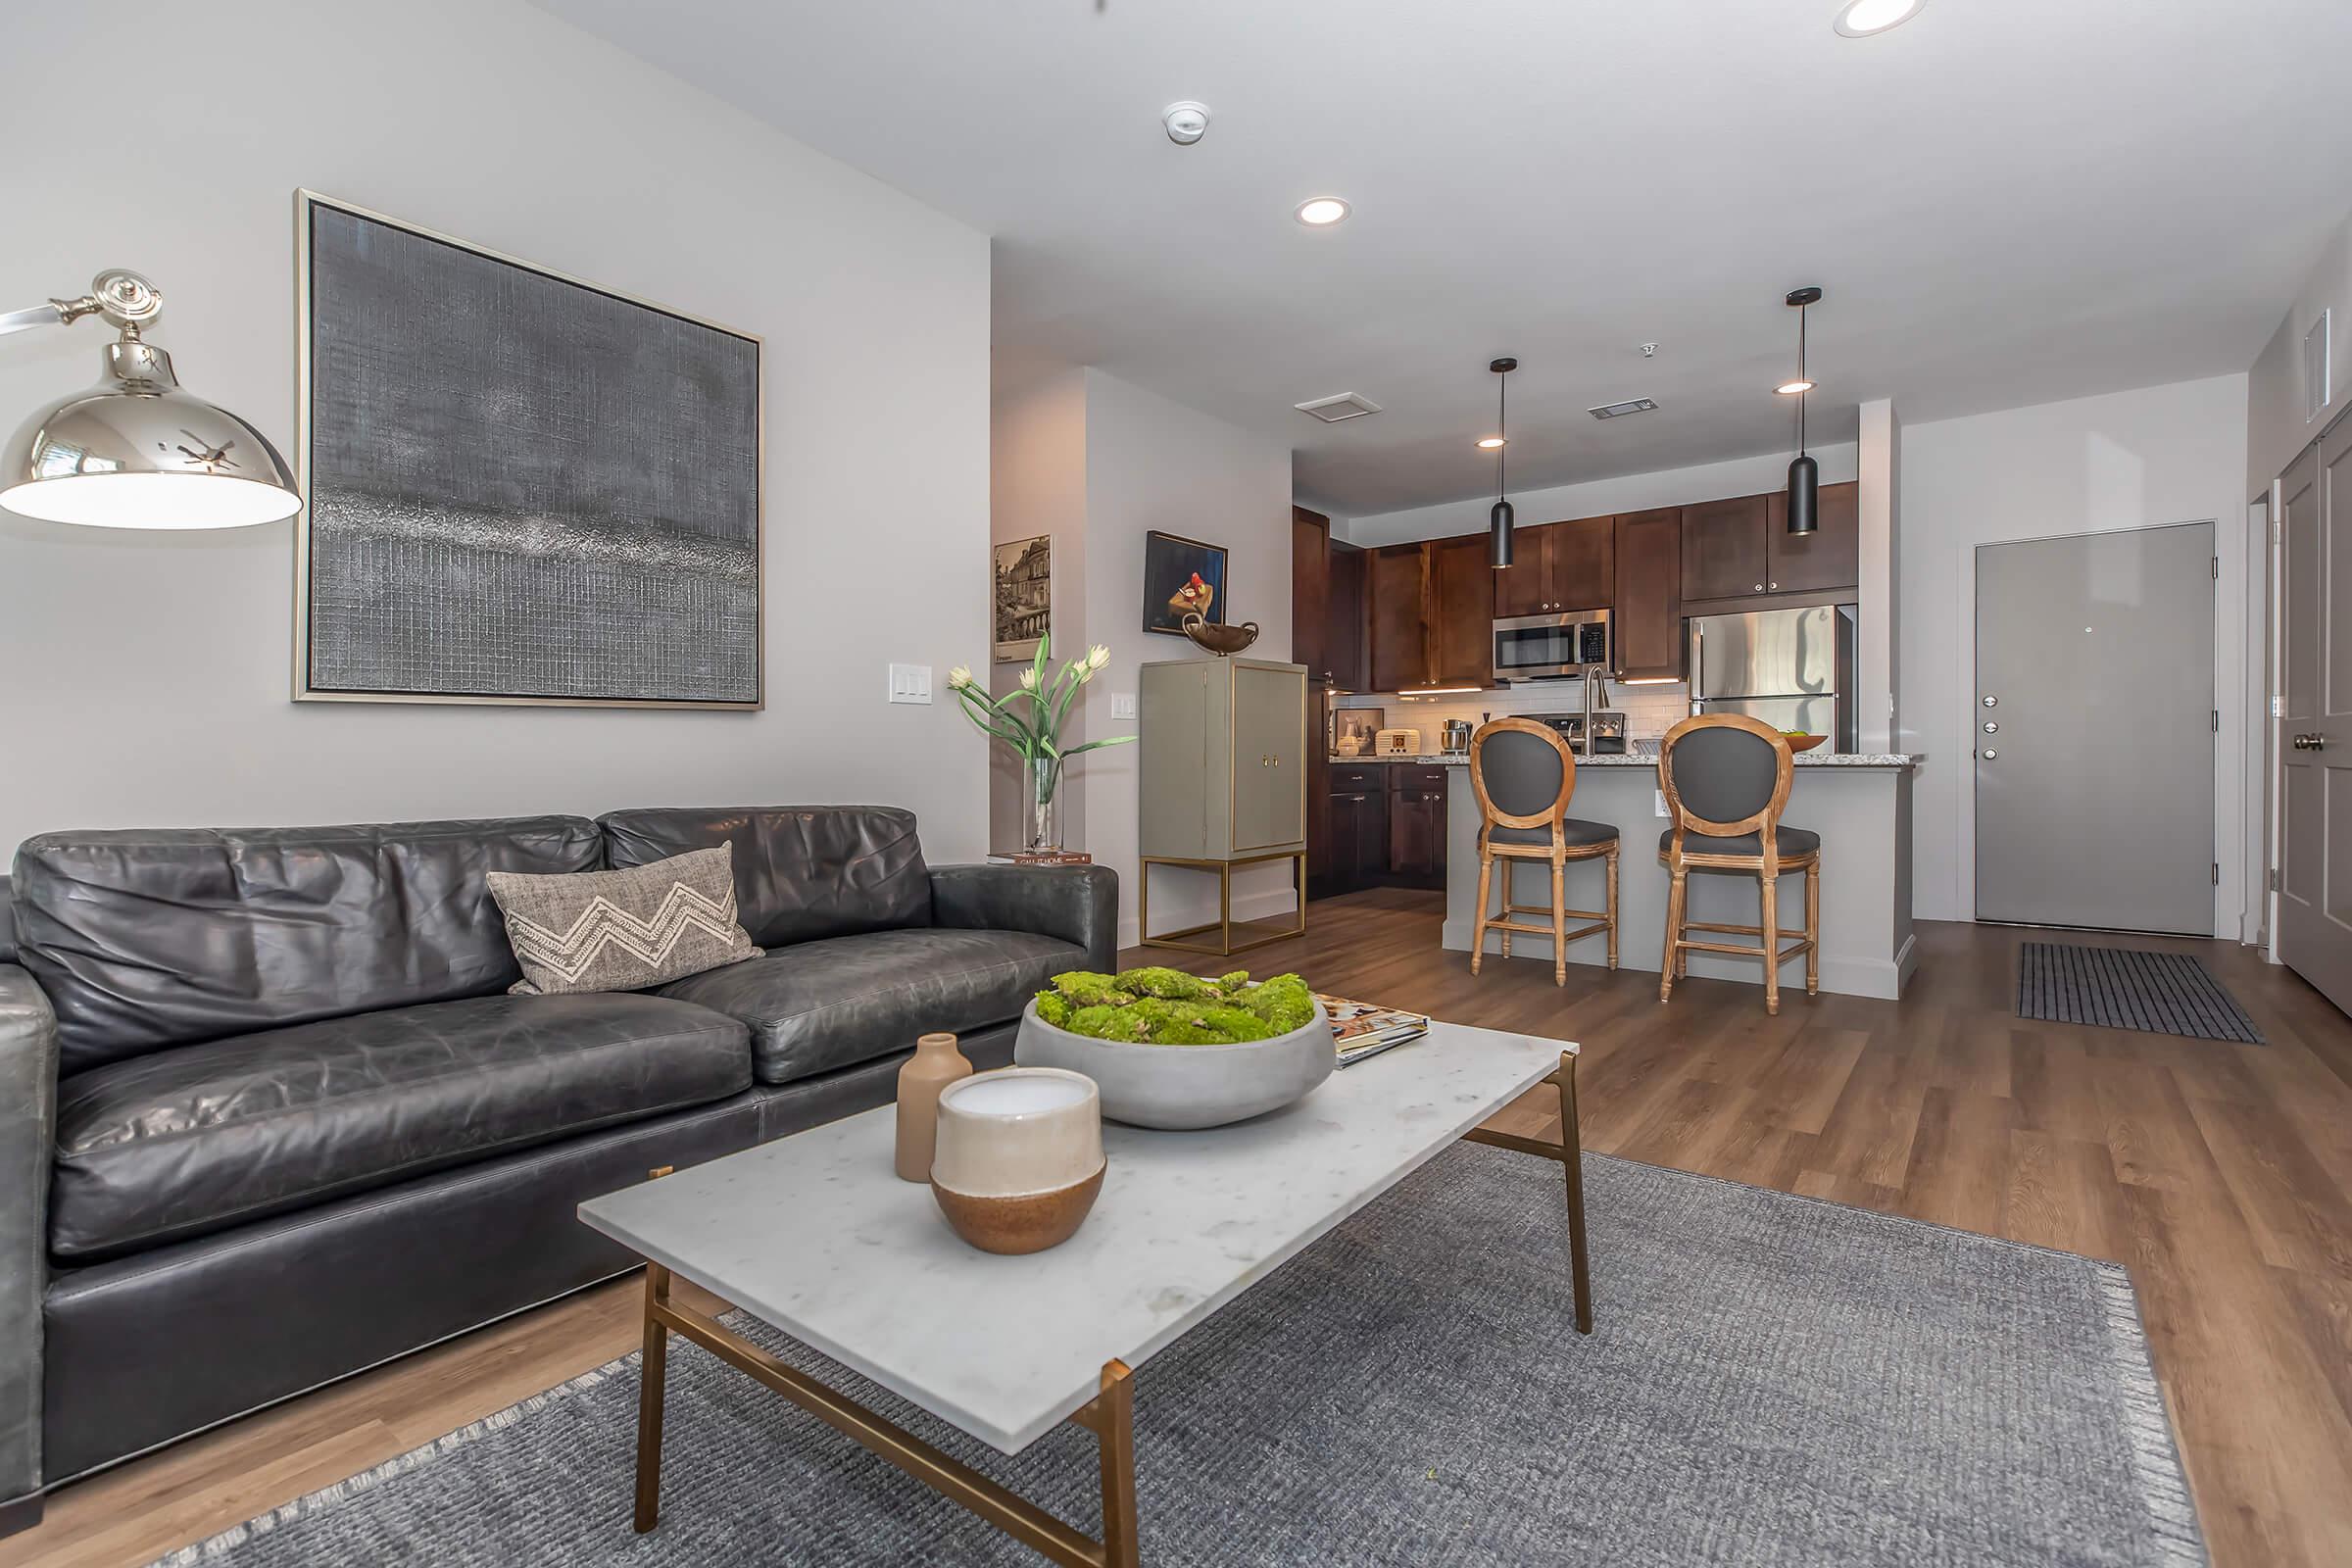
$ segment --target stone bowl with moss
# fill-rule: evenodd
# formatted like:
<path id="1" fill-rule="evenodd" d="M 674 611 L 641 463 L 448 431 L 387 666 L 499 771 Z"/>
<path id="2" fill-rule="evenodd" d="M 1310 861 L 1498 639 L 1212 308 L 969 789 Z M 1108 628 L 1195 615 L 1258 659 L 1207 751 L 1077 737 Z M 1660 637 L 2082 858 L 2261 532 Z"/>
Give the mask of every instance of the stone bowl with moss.
<path id="1" fill-rule="evenodd" d="M 1016 1038 L 1014 1059 L 1021 1065 L 1059 1067 L 1083 1073 L 1099 1085 L 1103 1115 L 1117 1122 L 1159 1129 L 1199 1129 L 1223 1125 L 1277 1110 L 1305 1096 L 1331 1074 L 1337 1052 L 1328 1018 L 1298 975 L 1286 974 L 1255 983 L 1245 970 L 1210 979 L 1164 967 L 1143 967 L 1110 974 L 1075 970 L 1060 974 L 1026 1006 Z"/>

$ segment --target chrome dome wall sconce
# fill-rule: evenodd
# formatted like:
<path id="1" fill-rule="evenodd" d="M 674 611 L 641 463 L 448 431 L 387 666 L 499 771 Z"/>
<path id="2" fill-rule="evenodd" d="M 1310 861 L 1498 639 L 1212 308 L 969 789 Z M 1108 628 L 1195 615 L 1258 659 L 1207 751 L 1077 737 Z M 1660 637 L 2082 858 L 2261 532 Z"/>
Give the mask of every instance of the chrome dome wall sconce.
<path id="1" fill-rule="evenodd" d="M 97 384 L 37 409 L 0 451 L 0 509 L 43 521 L 121 528 L 212 529 L 253 525 L 291 516 L 303 505 L 287 466 L 269 440 L 250 422 L 181 389 L 168 353 L 142 339 L 162 311 L 162 295 L 146 278 L 117 269 L 98 274 L 88 293 L 0 315 L 0 335 L 100 316 L 119 335 L 104 351 L 104 373 Z"/>

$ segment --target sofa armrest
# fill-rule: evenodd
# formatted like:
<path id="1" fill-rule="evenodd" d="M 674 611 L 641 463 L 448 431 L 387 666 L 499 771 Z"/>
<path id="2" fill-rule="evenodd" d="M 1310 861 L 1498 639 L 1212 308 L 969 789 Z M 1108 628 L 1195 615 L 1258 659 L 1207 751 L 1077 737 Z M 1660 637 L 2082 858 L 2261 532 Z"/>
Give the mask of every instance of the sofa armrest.
<path id="1" fill-rule="evenodd" d="M 1118 877 L 1115 871 L 1102 865 L 1033 866 L 974 864 L 935 867 L 930 871 L 933 922 L 939 926 L 1025 931 L 1066 941 L 1086 949 L 1086 966 L 1097 971 L 1113 971 L 1117 960 Z"/>
<path id="2" fill-rule="evenodd" d="M 0 964 L 16 964 L 19 960 L 11 877 L 0 871 Z"/>
<path id="3" fill-rule="evenodd" d="M 0 963 L 0 1505 L 34 1494 L 40 1486 L 43 1378 L 42 1306 L 47 1281 L 47 1204 L 54 1146 L 57 1054 L 55 1017 L 47 998 L 23 966 Z"/>

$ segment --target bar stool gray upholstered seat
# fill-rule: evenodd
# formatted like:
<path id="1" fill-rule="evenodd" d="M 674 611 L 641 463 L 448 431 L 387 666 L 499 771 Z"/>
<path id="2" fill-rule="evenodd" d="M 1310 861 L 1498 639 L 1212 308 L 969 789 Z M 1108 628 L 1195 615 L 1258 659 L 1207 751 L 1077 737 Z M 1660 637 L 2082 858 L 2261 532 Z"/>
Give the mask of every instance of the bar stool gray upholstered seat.
<path id="1" fill-rule="evenodd" d="M 1618 967 L 1617 934 L 1619 833 L 1613 825 L 1566 816 L 1575 784 L 1575 759 L 1566 742 L 1550 727 L 1530 719 L 1511 717 L 1485 722 L 1473 735 L 1469 756 L 1470 778 L 1483 817 L 1479 843 L 1478 915 L 1474 924 L 1471 972 L 1480 972 L 1488 931 L 1501 932 L 1501 956 L 1509 957 L 1512 932 L 1552 937 L 1556 985 L 1565 985 L 1566 944 L 1605 930 L 1609 969 Z M 1570 860 L 1606 859 L 1606 911 L 1570 910 L 1565 907 L 1565 871 Z M 1549 868 L 1549 907 L 1514 904 L 1513 863 L 1523 860 L 1543 862 Z M 1496 860 L 1503 861 L 1500 911 L 1493 913 L 1492 885 Z M 1548 915 L 1548 924 L 1522 923 L 1512 916 Z M 1592 922 L 1568 931 L 1569 917 Z"/>
<path id="2" fill-rule="evenodd" d="M 1792 784 L 1793 755 L 1785 737 L 1762 720 L 1740 714 L 1704 714 L 1682 720 L 1669 731 L 1662 745 L 1658 776 L 1673 821 L 1661 836 L 1659 855 L 1671 877 L 1660 989 L 1661 1003 L 1669 999 L 1676 977 L 1688 974 L 1688 956 L 1692 950 L 1764 958 L 1767 1011 L 1778 1014 L 1780 965 L 1802 953 L 1806 959 L 1806 994 L 1818 994 L 1820 836 L 1812 831 L 1783 826 L 1779 820 Z M 1688 921 L 1688 875 L 1691 870 L 1744 872 L 1760 877 L 1760 923 L 1753 926 Z M 1805 923 L 1797 942 L 1782 948 L 1776 885 L 1781 874 L 1801 869 L 1805 876 Z M 1690 932 L 1755 936 L 1760 944 L 1752 947 L 1690 939 Z"/>

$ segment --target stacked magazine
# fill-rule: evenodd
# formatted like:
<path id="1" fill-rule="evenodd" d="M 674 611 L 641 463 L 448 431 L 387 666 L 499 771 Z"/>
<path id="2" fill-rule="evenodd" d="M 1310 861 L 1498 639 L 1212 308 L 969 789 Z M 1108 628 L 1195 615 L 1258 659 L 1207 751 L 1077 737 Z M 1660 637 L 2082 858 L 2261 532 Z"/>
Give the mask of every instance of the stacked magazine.
<path id="1" fill-rule="evenodd" d="M 1374 1005 L 1325 994 L 1316 995 L 1330 1018 L 1338 1051 L 1338 1066 L 1344 1068 L 1426 1034 L 1430 1021 L 1427 1015 Z"/>

